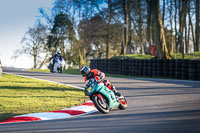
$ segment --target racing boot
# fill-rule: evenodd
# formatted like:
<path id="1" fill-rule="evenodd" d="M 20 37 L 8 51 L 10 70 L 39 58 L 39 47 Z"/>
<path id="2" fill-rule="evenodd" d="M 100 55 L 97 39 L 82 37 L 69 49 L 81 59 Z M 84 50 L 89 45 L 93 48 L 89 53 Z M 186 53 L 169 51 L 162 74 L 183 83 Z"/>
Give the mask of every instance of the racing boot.
<path id="1" fill-rule="evenodd" d="M 116 90 L 114 86 L 111 86 L 111 87 L 113 91 L 117 97 L 122 97 L 122 95 Z"/>
<path id="2" fill-rule="evenodd" d="M 105 79 L 103 82 L 106 87 L 107 87 L 115 93 L 115 96 L 120 97 L 122 96 L 115 88 L 110 82 L 109 80 Z"/>
<path id="3" fill-rule="evenodd" d="M 52 68 L 52 73 L 56 72 L 54 70 L 54 66 L 55 62 L 54 60 L 51 68 Z"/>

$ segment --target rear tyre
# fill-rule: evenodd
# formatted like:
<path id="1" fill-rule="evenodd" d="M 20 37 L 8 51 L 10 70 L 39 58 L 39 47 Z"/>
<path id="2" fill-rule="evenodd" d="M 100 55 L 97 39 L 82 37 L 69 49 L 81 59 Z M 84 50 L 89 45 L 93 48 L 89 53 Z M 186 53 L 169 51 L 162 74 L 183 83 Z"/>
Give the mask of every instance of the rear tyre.
<path id="1" fill-rule="evenodd" d="M 127 100 L 124 98 L 120 100 L 120 105 L 117 107 L 121 110 L 125 110 L 123 109 L 127 108 L 128 104 L 127 106 Z"/>
<path id="2" fill-rule="evenodd" d="M 99 96 L 94 96 L 93 95 L 92 100 L 95 106 L 100 112 L 106 114 L 104 113 L 109 113 L 110 109 L 108 104 L 108 100 L 102 96 L 102 98 L 104 102 L 103 104 L 102 101 L 97 97 Z"/>

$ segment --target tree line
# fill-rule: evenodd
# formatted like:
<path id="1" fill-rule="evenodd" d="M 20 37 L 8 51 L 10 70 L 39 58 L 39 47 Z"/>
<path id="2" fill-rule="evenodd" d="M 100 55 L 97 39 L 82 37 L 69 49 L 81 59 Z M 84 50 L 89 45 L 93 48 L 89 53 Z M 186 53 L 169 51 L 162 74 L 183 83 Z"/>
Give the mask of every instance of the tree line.
<path id="1" fill-rule="evenodd" d="M 200 51 L 200 46 L 199 39 L 200 35 L 199 26 L 199 0 L 55 0 L 52 7 L 49 11 L 43 8 L 39 8 L 39 16 L 34 26 L 29 28 L 22 39 L 22 47 L 16 53 L 16 57 L 23 53 L 31 55 L 34 61 L 34 68 L 40 68 L 45 64 L 49 62 L 49 58 L 54 55 L 59 49 L 63 57 L 70 65 L 75 66 L 88 63 L 89 59 L 94 58 L 109 58 L 113 56 L 127 54 L 150 54 L 150 47 L 155 44 L 156 48 L 156 58 L 164 58 L 171 59 L 170 53 L 188 53 L 198 51 Z"/>

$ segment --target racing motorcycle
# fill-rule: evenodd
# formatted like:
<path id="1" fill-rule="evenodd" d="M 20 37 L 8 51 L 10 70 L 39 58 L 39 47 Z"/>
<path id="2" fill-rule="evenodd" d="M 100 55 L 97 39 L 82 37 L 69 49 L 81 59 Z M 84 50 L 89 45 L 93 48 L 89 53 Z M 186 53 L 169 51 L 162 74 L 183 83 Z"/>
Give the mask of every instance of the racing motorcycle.
<path id="1" fill-rule="evenodd" d="M 53 61 L 54 59 L 51 59 L 49 66 L 50 72 L 61 73 L 62 73 L 64 64 L 65 64 L 65 62 L 63 58 L 55 58 L 55 62 L 54 67 L 51 65 L 53 65 Z"/>
<path id="2" fill-rule="evenodd" d="M 109 113 L 110 110 L 118 108 L 122 110 L 126 108 L 128 106 L 127 103 L 126 99 L 123 96 L 119 97 L 115 96 L 114 92 L 112 91 L 103 84 L 105 83 L 97 83 L 95 79 L 89 79 L 91 80 L 87 80 L 85 90 L 85 94 L 89 96 L 91 101 L 92 101 L 96 108 L 102 113 Z"/>

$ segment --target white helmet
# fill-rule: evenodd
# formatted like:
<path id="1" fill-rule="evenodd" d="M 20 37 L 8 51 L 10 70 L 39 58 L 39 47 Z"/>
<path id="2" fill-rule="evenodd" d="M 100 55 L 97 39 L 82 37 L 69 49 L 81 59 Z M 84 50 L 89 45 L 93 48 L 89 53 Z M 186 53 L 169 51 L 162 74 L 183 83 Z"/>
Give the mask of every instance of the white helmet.
<path id="1" fill-rule="evenodd" d="M 62 53 L 59 51 L 57 51 L 56 54 L 59 55 Z"/>

